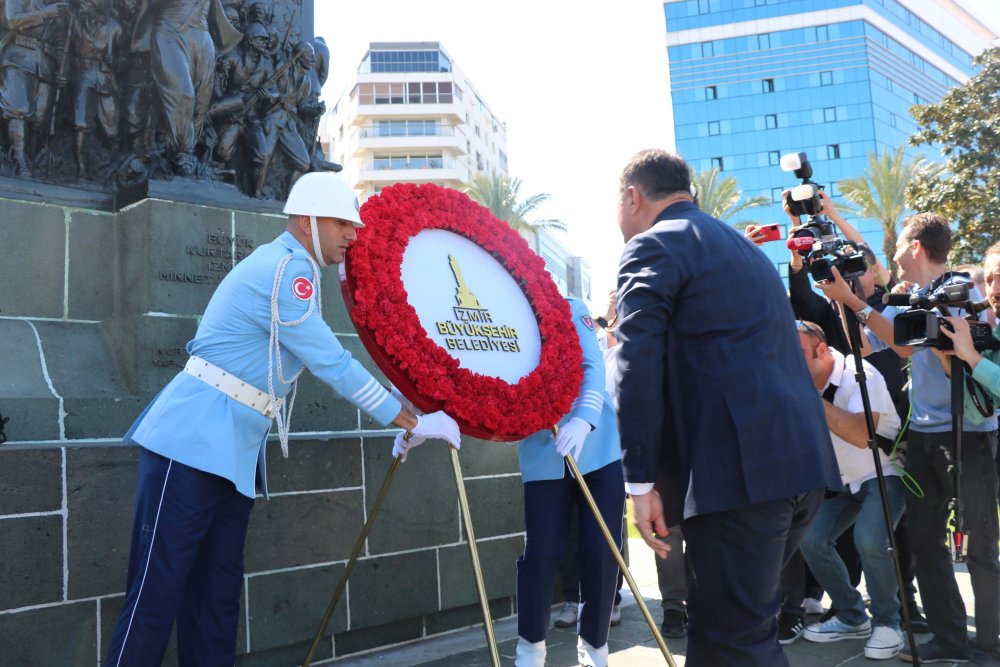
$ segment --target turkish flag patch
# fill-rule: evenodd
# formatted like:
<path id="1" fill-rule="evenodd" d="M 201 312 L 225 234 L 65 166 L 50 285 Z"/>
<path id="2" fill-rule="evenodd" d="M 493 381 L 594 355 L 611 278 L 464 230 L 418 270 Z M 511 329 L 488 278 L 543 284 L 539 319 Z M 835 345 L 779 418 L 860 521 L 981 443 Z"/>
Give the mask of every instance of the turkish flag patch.
<path id="1" fill-rule="evenodd" d="M 314 291 L 314 287 L 310 280 L 304 277 L 297 277 L 292 284 L 292 290 L 295 297 L 306 302 L 312 298 Z"/>
<path id="2" fill-rule="evenodd" d="M 595 330 L 595 323 L 590 315 L 583 315 L 581 318 L 586 327 L 592 331 Z"/>

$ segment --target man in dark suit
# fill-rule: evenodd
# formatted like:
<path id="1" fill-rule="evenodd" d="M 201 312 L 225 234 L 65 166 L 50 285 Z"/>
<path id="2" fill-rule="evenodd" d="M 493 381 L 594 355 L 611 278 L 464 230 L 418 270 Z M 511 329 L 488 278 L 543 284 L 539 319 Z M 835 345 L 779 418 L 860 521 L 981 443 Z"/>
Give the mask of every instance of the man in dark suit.
<path id="1" fill-rule="evenodd" d="M 788 665 L 777 639 L 776 615 L 780 605 L 780 572 L 815 512 L 827 486 L 840 489 L 840 478 L 820 400 L 803 359 L 788 299 L 773 264 L 736 230 L 699 210 L 693 201 L 688 167 L 680 156 L 652 149 L 635 155 L 621 176 L 619 222 L 626 244 L 619 269 L 618 288 L 619 309 L 618 410 L 627 485 L 634 502 L 634 519 L 646 542 L 663 558 L 668 550 L 661 540 L 670 525 L 681 519 L 690 567 L 687 665 L 695 667 Z"/>

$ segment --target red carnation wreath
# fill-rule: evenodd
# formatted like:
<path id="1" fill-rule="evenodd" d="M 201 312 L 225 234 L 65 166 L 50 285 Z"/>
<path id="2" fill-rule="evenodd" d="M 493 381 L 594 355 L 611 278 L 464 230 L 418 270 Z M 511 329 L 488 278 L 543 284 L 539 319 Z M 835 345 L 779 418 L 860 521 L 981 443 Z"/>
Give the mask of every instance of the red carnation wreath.
<path id="1" fill-rule="evenodd" d="M 551 428 L 569 411 L 582 381 L 582 354 L 569 306 L 544 268 L 544 261 L 532 252 L 525 240 L 505 223 L 460 192 L 430 184 L 398 184 L 386 188 L 363 204 L 360 213 L 365 225 L 348 251 L 341 286 L 351 317 L 366 348 L 391 382 L 420 409 L 426 412 L 444 410 L 460 424 L 462 431 L 477 438 L 498 441 L 514 441 L 540 430 Z M 450 231 L 471 240 L 495 258 L 521 287 L 536 317 L 541 341 L 540 361 L 535 369 L 514 384 L 468 370 L 427 335 L 407 297 L 401 275 L 403 256 L 410 238 L 429 228 Z"/>

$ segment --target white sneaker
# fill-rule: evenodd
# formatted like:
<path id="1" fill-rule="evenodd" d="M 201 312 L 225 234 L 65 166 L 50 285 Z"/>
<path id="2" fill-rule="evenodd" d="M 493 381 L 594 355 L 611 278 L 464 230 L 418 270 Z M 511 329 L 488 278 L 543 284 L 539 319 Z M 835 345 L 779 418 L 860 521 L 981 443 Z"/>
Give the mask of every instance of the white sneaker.
<path id="1" fill-rule="evenodd" d="M 619 605 L 614 605 L 611 612 L 610 620 L 610 624 L 612 627 L 620 624 L 622 619 L 621 609 Z"/>
<path id="2" fill-rule="evenodd" d="M 554 622 L 555 627 L 563 628 L 576 627 L 578 616 L 578 603 L 574 602 L 565 602 Z"/>
<path id="3" fill-rule="evenodd" d="M 848 625 L 835 616 L 822 623 L 815 623 L 806 627 L 804 633 L 805 640 L 823 643 L 847 639 L 868 638 L 872 633 L 871 623 L 869 619 L 858 625 Z"/>
<path id="4" fill-rule="evenodd" d="M 578 663 L 584 667 L 608 667 L 608 645 L 606 642 L 601 648 L 594 648 L 581 637 L 578 637 Z"/>
<path id="5" fill-rule="evenodd" d="M 896 656 L 903 647 L 903 640 L 901 631 L 897 629 L 886 626 L 875 626 L 865 646 L 864 653 L 866 658 L 877 660 L 889 659 Z"/>
<path id="6" fill-rule="evenodd" d="M 540 642 L 532 643 L 520 636 L 516 646 L 515 667 L 544 667 L 546 654 L 546 648 L 544 640 Z"/>
<path id="7" fill-rule="evenodd" d="M 824 609 L 821 601 L 814 598 L 807 597 L 803 601 L 804 614 L 809 615 L 820 615 L 824 613 Z"/>

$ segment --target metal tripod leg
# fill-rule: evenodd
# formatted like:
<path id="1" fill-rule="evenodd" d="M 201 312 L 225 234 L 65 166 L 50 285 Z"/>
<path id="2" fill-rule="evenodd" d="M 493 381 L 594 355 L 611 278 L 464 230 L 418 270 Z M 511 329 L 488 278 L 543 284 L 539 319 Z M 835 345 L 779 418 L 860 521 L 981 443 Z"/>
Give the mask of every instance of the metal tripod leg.
<path id="1" fill-rule="evenodd" d="M 390 467 L 375 500 L 366 522 L 362 529 L 331 599 L 321 623 L 303 663 L 303 667 L 309 667 L 338 602 L 344 591 L 349 577 L 353 570 L 377 515 L 386 496 L 393 477 L 401 462 L 401 457 L 397 456 Z"/>
<path id="2" fill-rule="evenodd" d="M 465 486 L 457 449 L 449 445 L 451 458 L 466 535 L 468 540 L 471 559 L 479 600 L 484 621 L 485 633 L 493 667 L 500 667 L 500 659 L 487 596 L 477 549 Z"/>
<path id="3" fill-rule="evenodd" d="M 565 459 L 580 488 L 582 493 L 592 512 L 596 522 L 600 528 L 611 551 L 618 564 L 653 635 L 667 664 L 671 667 L 676 667 L 676 664 L 630 572 L 613 537 L 610 532 L 572 454 L 567 454 Z"/>

